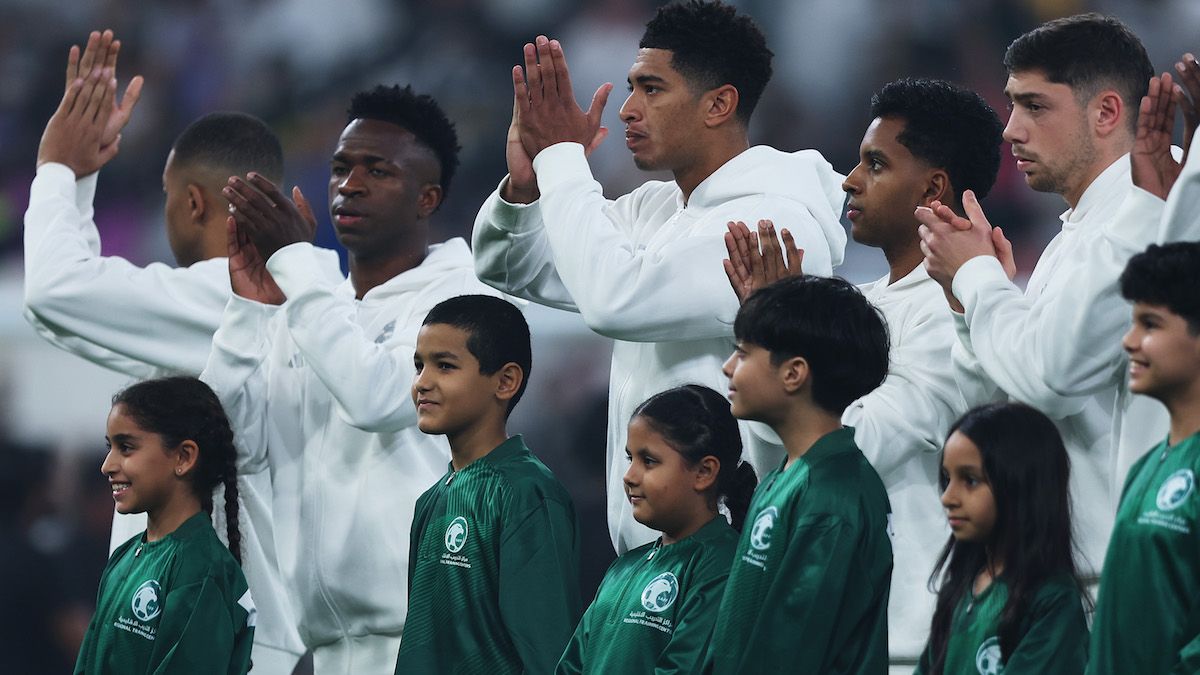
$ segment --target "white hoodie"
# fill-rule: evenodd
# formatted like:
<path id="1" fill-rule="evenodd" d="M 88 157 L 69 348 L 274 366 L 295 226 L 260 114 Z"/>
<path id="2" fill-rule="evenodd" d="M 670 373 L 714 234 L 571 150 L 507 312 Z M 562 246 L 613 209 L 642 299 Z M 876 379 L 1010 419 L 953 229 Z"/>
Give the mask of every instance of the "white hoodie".
<path id="1" fill-rule="evenodd" d="M 635 407 L 650 396 L 680 384 L 696 383 L 724 392 L 729 387 L 720 367 L 734 349 L 732 326 L 739 305 L 721 266 L 726 254 L 723 238 L 728 221 L 772 219 L 779 228 L 787 227 L 805 253 L 805 271 L 827 276 L 842 259 L 846 236 L 838 218 L 844 197 L 839 176 L 816 150 L 786 153 L 762 145 L 750 148 L 724 164 L 695 188 L 686 203 L 677 183 L 652 181 L 615 200 L 605 199 L 588 166 L 581 144 L 561 142 L 542 151 L 533 161 L 542 198 L 529 205 L 509 204 L 495 191 L 480 209 L 473 232 L 476 271 L 482 280 L 500 290 L 537 303 L 579 313 L 592 330 L 615 340 L 610 374 L 607 465 L 608 522 L 614 546 L 619 554 L 653 540 L 659 534 L 635 521 L 624 493 L 626 426 Z M 770 447 L 743 429 L 743 438 L 750 440 L 747 456 L 761 476 L 779 462 L 783 450 Z"/>
<path id="2" fill-rule="evenodd" d="M 278 250 L 266 264 L 288 301 L 279 308 L 232 296 L 213 342 L 213 351 L 202 377 L 218 393 L 239 438 L 239 470 L 269 469 L 272 481 L 276 552 L 305 644 L 312 648 L 363 635 L 400 635 L 406 613 L 410 526 L 417 497 L 441 476 L 450 457 L 446 438 L 420 433 L 410 393 L 416 335 L 428 311 L 437 303 L 462 294 L 497 294 L 474 278 L 468 246 L 458 238 L 433 247 L 422 264 L 370 290 L 358 301 L 349 279 L 335 285 L 319 277 L 316 248 L 300 242 Z"/>

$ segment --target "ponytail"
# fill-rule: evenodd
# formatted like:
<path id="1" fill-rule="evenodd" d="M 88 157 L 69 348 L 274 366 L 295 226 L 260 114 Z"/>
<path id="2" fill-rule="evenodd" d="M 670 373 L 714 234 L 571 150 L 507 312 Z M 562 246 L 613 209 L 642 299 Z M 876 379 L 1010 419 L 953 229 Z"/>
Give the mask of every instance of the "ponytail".
<path id="1" fill-rule="evenodd" d="M 724 467 L 721 472 L 721 478 L 726 479 L 719 484 L 718 489 L 722 494 L 724 502 L 730 513 L 732 528 L 741 533 L 752 498 L 758 483 L 757 475 L 752 466 L 746 461 L 740 461 L 732 472 Z"/>

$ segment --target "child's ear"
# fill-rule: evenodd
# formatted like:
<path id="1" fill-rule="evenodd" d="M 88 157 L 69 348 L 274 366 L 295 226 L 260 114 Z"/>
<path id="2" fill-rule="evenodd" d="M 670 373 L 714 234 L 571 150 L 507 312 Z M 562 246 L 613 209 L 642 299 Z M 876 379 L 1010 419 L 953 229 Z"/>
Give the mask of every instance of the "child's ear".
<path id="1" fill-rule="evenodd" d="M 496 381 L 496 389 L 495 394 L 497 398 L 503 401 L 511 400 L 518 392 L 524 379 L 523 371 L 519 365 L 514 362 L 509 362 L 500 368 L 495 375 Z"/>
<path id="2" fill-rule="evenodd" d="M 778 370 L 783 387 L 787 394 L 794 394 L 806 385 L 810 376 L 810 370 L 805 358 L 797 356 L 786 360 L 779 366 Z"/>
<path id="3" fill-rule="evenodd" d="M 720 460 L 714 456 L 709 455 L 702 458 L 696 466 L 696 471 L 693 489 L 697 492 L 705 492 L 712 488 L 715 484 L 719 475 L 721 468 Z"/>
<path id="4" fill-rule="evenodd" d="M 193 469 L 198 461 L 199 449 L 196 443 L 191 440 L 185 440 L 177 448 L 175 454 L 175 474 L 180 477 L 185 476 Z"/>

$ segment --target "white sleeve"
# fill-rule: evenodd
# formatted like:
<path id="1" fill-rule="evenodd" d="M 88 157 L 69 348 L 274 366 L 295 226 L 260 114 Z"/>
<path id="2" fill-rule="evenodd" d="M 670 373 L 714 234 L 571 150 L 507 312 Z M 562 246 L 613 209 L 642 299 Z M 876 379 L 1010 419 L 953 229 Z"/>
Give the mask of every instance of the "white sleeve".
<path id="1" fill-rule="evenodd" d="M 1150 243 L 1156 229 L 1145 224 L 1159 222 L 1162 201 L 1135 187 L 1113 218 L 1101 226 L 1101 232 L 1087 233 L 1063 258 L 1037 299 L 1029 299 L 1006 275 L 996 257 L 980 255 L 964 264 L 953 279 L 953 292 L 965 308 L 964 318 L 969 331 L 970 345 L 979 368 L 1008 395 L 1059 419 L 1080 412 L 1088 396 L 1110 385 L 1123 357 L 1120 339 L 1130 321 L 1130 309 L 1119 293 L 1118 279 L 1129 258 Z"/>
<path id="2" fill-rule="evenodd" d="M 1181 174 L 1168 195 L 1162 218 L 1158 242 L 1163 243 L 1182 241 L 1200 241 L 1200 134 L 1195 134 L 1189 153 L 1189 160 L 1184 166 Z"/>
<path id="3" fill-rule="evenodd" d="M 529 204 L 515 204 L 506 202 L 500 195 L 506 176 L 499 188 L 488 197 L 477 215 L 472 234 L 472 245 L 476 275 L 481 281 L 501 291 L 532 302 L 568 311 L 578 311 L 559 277 L 543 226 L 540 203 L 536 201 Z"/>
<path id="4" fill-rule="evenodd" d="M 220 325 L 212 339 L 212 349 L 200 379 L 210 386 L 217 395 L 235 433 L 239 474 L 257 473 L 267 467 L 267 414 L 269 394 L 269 331 L 271 320 L 280 310 L 276 307 L 251 301 L 234 294 L 229 300 Z"/>
<path id="5" fill-rule="evenodd" d="M 287 297 L 283 310 L 291 337 L 313 372 L 328 389 L 334 401 L 336 414 L 349 425 L 368 432 L 393 433 L 416 424 L 416 411 L 410 394 L 414 373 L 413 358 L 420 321 L 437 302 L 479 288 L 468 268 L 452 279 L 462 279 L 460 284 L 437 279 L 421 293 L 423 301 L 408 310 L 406 316 L 396 318 L 394 337 L 383 344 L 376 343 L 355 320 L 356 310 L 351 299 L 336 295 L 334 286 L 318 278 L 314 271 L 319 266 L 313 246 L 300 242 L 280 249 L 267 262 L 270 272 Z"/>
<path id="6" fill-rule="evenodd" d="M 24 239 L 25 267 L 24 315 L 41 335 L 57 346 L 109 368 L 141 378 L 159 371 L 199 374 L 203 367 L 230 291 L 225 259 L 206 261 L 181 270 L 157 263 L 141 268 L 119 257 L 99 257 L 99 236 L 90 216 L 90 195 L 96 178 L 88 176 L 77 184 L 69 167 L 48 162 L 39 168 L 31 189 L 30 206 L 26 213 Z M 89 206 L 81 212 L 82 198 L 88 197 Z"/>
<path id="7" fill-rule="evenodd" d="M 542 151 L 533 161 L 539 184 L 545 233 L 562 283 L 589 327 L 606 337 L 633 342 L 663 342 L 728 337 L 739 305 L 722 267 L 727 219 L 715 210 L 691 230 L 696 234 L 667 243 L 651 252 L 635 243 L 628 232 L 635 220 L 636 192 L 612 203 L 605 199 L 587 164 L 581 144 L 561 142 Z M 793 231 L 797 245 L 813 254 L 804 264 L 814 274 L 830 274 L 829 245 L 812 215 L 798 202 L 762 196 L 739 204 L 746 212 L 741 219 L 770 218 Z"/>
<path id="8" fill-rule="evenodd" d="M 957 387 L 967 409 L 1001 400 L 1005 394 L 981 367 L 972 347 L 969 329 L 962 314 L 951 311 L 954 323 L 956 338 L 951 350 L 951 365 Z"/>
<path id="9" fill-rule="evenodd" d="M 910 453 L 897 451 L 933 452 L 940 449 L 948 428 L 965 408 L 951 371 L 947 369 L 945 361 L 954 340 L 949 308 L 942 302 L 940 307 L 927 307 L 906 329 L 898 348 L 891 351 L 889 372 L 882 385 L 850 405 L 842 416 L 843 424 L 854 427 L 856 443 L 879 473 L 885 475 L 911 458 Z"/>

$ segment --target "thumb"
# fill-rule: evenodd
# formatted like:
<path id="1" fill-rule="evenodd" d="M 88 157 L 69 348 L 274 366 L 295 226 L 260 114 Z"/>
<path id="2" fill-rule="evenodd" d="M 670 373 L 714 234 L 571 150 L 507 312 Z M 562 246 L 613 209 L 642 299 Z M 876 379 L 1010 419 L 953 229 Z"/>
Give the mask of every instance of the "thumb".
<path id="1" fill-rule="evenodd" d="M 231 214 L 226 220 L 227 250 L 228 258 L 233 259 L 240 251 L 240 246 L 238 241 L 236 221 Z"/>
<path id="2" fill-rule="evenodd" d="M 973 191 L 968 189 L 963 192 L 963 204 L 965 212 L 972 225 L 986 228 L 990 228 L 990 224 L 987 219 Z"/>
<path id="3" fill-rule="evenodd" d="M 1001 228 L 997 227 L 991 230 L 991 235 L 997 258 L 1000 262 L 1006 274 L 1010 280 L 1014 279 L 1016 274 L 1016 267 L 1014 254 L 1012 244 L 1005 236 Z"/>
<path id="4" fill-rule="evenodd" d="M 595 135 L 585 150 L 585 156 L 589 156 L 606 138 L 609 132 L 608 127 L 601 126 L 597 130 Z"/>
<path id="5" fill-rule="evenodd" d="M 600 127 L 602 113 L 613 87 L 612 83 L 605 83 L 599 87 L 594 95 L 590 106 L 587 112 L 588 119 L 591 126 L 596 127 Z"/>

